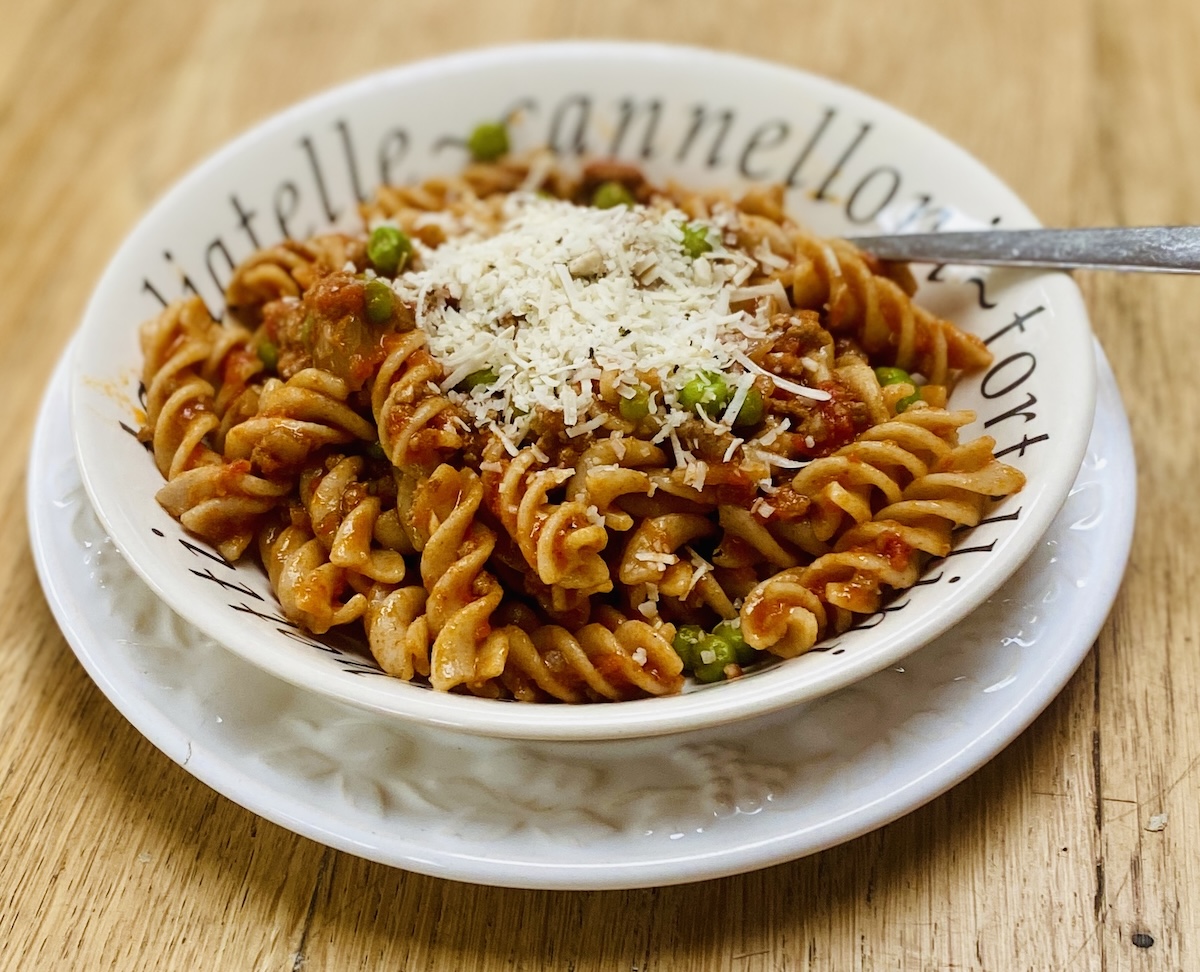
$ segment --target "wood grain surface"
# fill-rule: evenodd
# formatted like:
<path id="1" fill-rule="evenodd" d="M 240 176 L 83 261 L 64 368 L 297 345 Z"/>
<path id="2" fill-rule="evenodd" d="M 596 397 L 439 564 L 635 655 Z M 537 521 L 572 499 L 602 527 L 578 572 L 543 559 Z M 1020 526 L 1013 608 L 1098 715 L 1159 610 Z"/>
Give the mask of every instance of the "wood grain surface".
<path id="1" fill-rule="evenodd" d="M 893 103 L 959 142 L 1007 181 L 1048 225 L 1200 223 L 1200 5 L 1193 0 L 854 0 L 819 4 L 766 0 L 611 0 L 604 4 L 548 0 L 362 0 L 351 7 L 322 0 L 111 0 L 0 0 L 0 390 L 8 444 L 0 460 L 0 534 L 12 540 L 0 576 L 0 969 L 197 969 L 614 970 L 1186 970 L 1200 968 L 1200 615 L 1200 503 L 1200 279 L 1079 274 L 1097 333 L 1116 370 L 1135 436 L 1140 492 L 1135 543 L 1124 586 L 1100 638 L 1067 688 L 1023 735 L 981 771 L 931 804 L 874 833 L 807 859 L 725 880 L 634 892 L 558 893 L 490 889 L 417 876 L 330 850 L 254 816 L 203 785 L 141 738 L 89 680 L 58 631 L 37 584 L 25 525 L 24 472 L 38 399 L 108 258 L 139 217 L 177 177 L 233 135 L 300 98 L 371 70 L 446 51 L 507 41 L 577 37 L 673 40 L 738 51 L 820 72 Z"/>

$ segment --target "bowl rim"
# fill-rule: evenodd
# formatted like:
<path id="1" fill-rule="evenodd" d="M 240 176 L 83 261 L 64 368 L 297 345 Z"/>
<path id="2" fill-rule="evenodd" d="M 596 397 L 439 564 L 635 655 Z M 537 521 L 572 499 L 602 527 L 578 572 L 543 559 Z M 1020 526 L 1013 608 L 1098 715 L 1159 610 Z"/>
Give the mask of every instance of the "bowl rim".
<path id="1" fill-rule="evenodd" d="M 87 496 L 115 546 L 157 597 L 231 651 L 280 678 L 332 698 L 410 721 L 469 733 L 515 739 L 592 740 L 669 734 L 749 719 L 825 695 L 896 663 L 967 616 L 1025 561 L 1065 501 L 1086 448 L 1096 397 L 1095 367 L 1091 353 L 1081 354 L 1072 422 L 1082 430 L 1056 455 L 1046 497 L 1004 548 L 1001 562 L 974 581 L 975 595 L 958 600 L 917 631 L 895 640 L 890 650 L 856 655 L 856 665 L 826 666 L 799 679 L 754 677 L 679 695 L 632 700 L 615 705 L 528 705 L 418 689 L 402 694 L 375 690 L 381 680 L 313 677 L 305 666 L 281 665 L 278 657 L 268 658 L 251 643 L 225 641 L 214 632 L 212 619 L 174 591 L 128 547 L 120 521 L 104 500 L 80 430 L 86 341 L 73 340 L 71 409 L 76 455 Z M 847 85 L 800 69 L 738 54 L 685 45 L 619 41 L 550 41 L 485 47 L 444 54 L 374 72 L 318 92 L 250 126 L 187 171 L 146 210 L 112 256 L 87 305 L 79 331 L 95 330 L 121 259 L 135 249 L 139 234 L 247 148 L 330 106 L 350 102 L 373 90 L 536 58 L 544 62 L 636 58 L 756 74 L 802 84 L 864 108 L 908 136 L 921 140 L 951 167 L 990 184 L 1015 215 L 1033 227 L 1039 224 L 1027 206 L 999 177 L 959 145 L 902 110 Z M 1053 278 L 1071 282 L 1054 296 L 1055 310 L 1068 337 L 1090 353 L 1091 330 L 1087 311 L 1077 287 L 1066 274 L 1028 273 L 1020 279 Z"/>

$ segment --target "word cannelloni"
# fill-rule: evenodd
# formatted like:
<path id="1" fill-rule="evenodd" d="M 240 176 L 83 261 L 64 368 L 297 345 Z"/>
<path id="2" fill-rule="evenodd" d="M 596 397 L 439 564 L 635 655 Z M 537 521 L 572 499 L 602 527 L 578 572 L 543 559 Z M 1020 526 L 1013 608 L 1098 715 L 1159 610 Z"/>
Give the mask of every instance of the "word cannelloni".
<path id="1" fill-rule="evenodd" d="M 362 207 L 363 231 L 330 233 L 261 249 L 236 267 L 226 293 L 227 315 L 217 322 L 196 296 L 175 302 L 141 327 L 147 417 L 140 432 L 165 480 L 157 500 L 188 529 L 230 560 L 258 556 L 288 620 L 315 634 L 357 625 L 383 671 L 442 690 L 523 701 L 614 701 L 679 692 L 688 675 L 703 683 L 735 678 L 761 659 L 795 657 L 880 609 L 890 594 L 916 585 L 926 562 L 950 553 L 952 531 L 983 520 L 994 499 L 1022 489 L 1023 474 L 997 459 L 992 438 L 959 439 L 974 414 L 947 406 L 957 376 L 986 368 L 992 357 L 981 341 L 913 303 L 914 281 L 905 267 L 880 262 L 841 240 L 814 238 L 784 213 L 782 186 L 752 188 L 741 195 L 653 185 L 634 166 L 597 160 L 568 173 L 548 152 L 509 155 L 503 127 L 484 125 L 467 142 L 475 160 L 457 176 L 382 188 Z"/>

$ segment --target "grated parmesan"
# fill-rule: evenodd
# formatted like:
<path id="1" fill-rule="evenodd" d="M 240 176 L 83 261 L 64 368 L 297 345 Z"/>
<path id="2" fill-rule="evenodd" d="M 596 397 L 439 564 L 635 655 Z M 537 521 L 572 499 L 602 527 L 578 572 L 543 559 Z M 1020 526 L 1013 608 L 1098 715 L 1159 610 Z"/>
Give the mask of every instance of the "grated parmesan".
<path id="1" fill-rule="evenodd" d="M 796 395 L 818 401 L 828 401 L 832 397 L 830 393 L 823 390 L 797 384 L 765 370 L 740 351 L 733 351 L 731 357 L 749 371 L 766 377 L 772 380 L 776 387 L 789 391 Z"/>
<path id="2" fill-rule="evenodd" d="M 713 570 L 713 565 L 708 562 L 691 547 L 687 545 L 686 549 L 695 568 L 692 574 L 687 588 L 684 594 L 684 598 L 690 596 L 695 587 L 705 575 Z"/>
<path id="3" fill-rule="evenodd" d="M 682 248 L 682 225 L 695 222 L 682 211 L 662 205 L 599 209 L 519 191 L 506 197 L 498 226 L 474 225 L 434 249 L 416 239 L 416 265 L 395 280 L 396 294 L 414 308 L 417 323 L 429 336 L 428 347 L 446 373 L 440 387 L 460 404 L 480 428 L 496 426 L 517 446 L 528 431 L 528 415 L 538 408 L 561 414 L 568 433 L 578 435 L 596 428 L 594 380 L 603 372 L 615 372 L 623 384 L 637 386 L 642 375 L 655 374 L 659 386 L 649 404 L 652 414 L 663 408 L 668 429 L 678 426 L 688 414 L 677 402 L 678 391 L 698 372 L 712 370 L 732 376 L 743 401 L 753 379 L 741 381 L 746 351 L 766 334 L 766 305 L 787 295 L 779 282 L 743 287 L 760 265 L 751 255 L 722 245 L 719 231 L 708 234 L 717 245 L 700 260 L 691 260 Z M 496 373 L 496 381 L 465 391 L 453 391 L 468 375 L 486 369 Z M 731 310 L 731 301 L 751 299 L 757 303 L 755 313 Z M 806 388 L 811 398 L 825 393 Z"/>

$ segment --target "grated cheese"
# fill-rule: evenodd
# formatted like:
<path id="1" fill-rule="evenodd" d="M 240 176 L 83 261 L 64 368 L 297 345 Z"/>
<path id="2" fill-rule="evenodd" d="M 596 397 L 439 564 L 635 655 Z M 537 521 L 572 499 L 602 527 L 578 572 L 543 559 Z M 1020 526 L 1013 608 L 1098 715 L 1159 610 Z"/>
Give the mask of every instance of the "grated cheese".
<path id="1" fill-rule="evenodd" d="M 577 424 L 566 430 L 567 435 L 573 438 L 579 435 L 588 433 L 601 426 L 606 419 L 605 415 L 601 414 L 585 422 Z"/>
<path id="2" fill-rule="evenodd" d="M 667 552 L 637 551 L 634 555 L 635 559 L 641 562 L 657 564 L 661 569 L 674 564 L 679 560 L 677 555 Z"/>
<path id="3" fill-rule="evenodd" d="M 768 241 L 764 238 L 752 253 L 754 257 L 764 268 L 779 269 L 786 269 L 789 265 L 789 261 L 773 251 Z"/>
<path id="4" fill-rule="evenodd" d="M 755 299 L 762 297 L 774 297 L 782 308 L 790 308 L 791 304 L 789 296 L 779 280 L 773 279 L 766 283 L 758 285 L 737 288 L 730 293 L 730 300 L 736 302 Z"/>
<path id="5" fill-rule="evenodd" d="M 744 450 L 749 457 L 769 465 L 774 465 L 786 469 L 798 469 L 807 466 L 811 460 L 793 460 L 769 451 L 748 448 Z"/>
<path id="6" fill-rule="evenodd" d="M 831 399 L 830 393 L 823 390 L 800 385 L 773 374 L 760 367 L 746 355 L 739 351 L 733 351 L 731 357 L 749 371 L 766 377 L 772 380 L 776 387 L 789 391 L 799 396 L 809 398 L 816 401 L 827 401 Z"/>
<path id="7" fill-rule="evenodd" d="M 754 441 L 755 445 L 767 446 L 771 445 L 779 436 L 790 428 L 791 422 L 790 417 L 785 417 L 778 425 L 773 427 L 766 433 Z"/>
<path id="8" fill-rule="evenodd" d="M 393 283 L 398 296 L 415 309 L 416 322 L 429 336 L 428 348 L 445 369 L 441 389 L 461 404 L 479 427 L 497 426 L 518 446 L 528 430 L 528 415 L 538 408 L 561 414 L 567 431 L 578 435 L 596 428 L 594 380 L 605 370 L 619 374 L 621 382 L 636 387 L 647 374 L 656 374 L 658 387 L 649 404 L 652 413 L 665 410 L 669 427 L 676 427 L 686 416 L 677 392 L 698 372 L 711 370 L 731 375 L 743 397 L 751 382 L 741 382 L 746 350 L 766 334 L 764 317 L 769 300 L 787 299 L 779 282 L 743 287 L 759 266 L 751 255 L 722 245 L 719 231 L 708 234 L 716 246 L 700 260 L 691 261 L 682 248 L 682 224 L 696 222 L 679 210 L 662 205 L 596 209 L 520 191 L 506 197 L 498 226 L 477 224 L 434 249 L 415 239 L 416 261 Z M 486 369 L 498 375 L 495 382 L 466 391 L 453 391 L 468 375 Z M 755 313 L 731 310 L 731 300 L 756 300 Z M 809 398 L 825 394 L 808 388 Z"/>
<path id="9" fill-rule="evenodd" d="M 701 460 L 695 460 L 689 452 L 689 460 L 686 464 L 683 479 L 684 484 L 698 491 L 702 491 L 705 485 L 708 469 L 708 463 Z"/>
<path id="10" fill-rule="evenodd" d="M 687 588 L 684 595 L 685 598 L 691 595 L 692 591 L 705 575 L 713 570 L 713 565 L 708 562 L 691 547 L 687 545 L 686 549 L 695 568 L 692 574 Z"/>
<path id="11" fill-rule="evenodd" d="M 722 415 L 721 422 L 728 426 L 732 426 L 740 412 L 754 383 L 755 377 L 753 373 L 747 372 L 736 379 L 734 393 L 728 406 Z"/>

